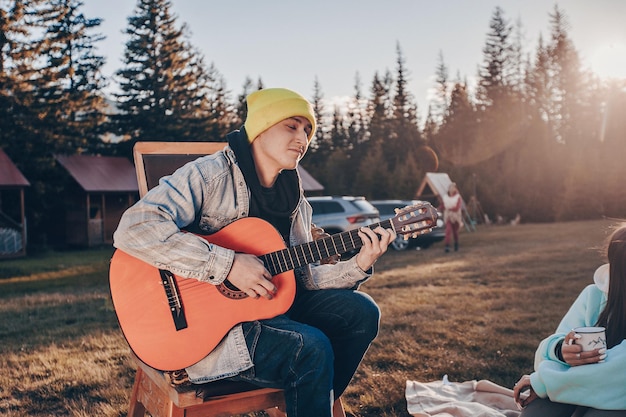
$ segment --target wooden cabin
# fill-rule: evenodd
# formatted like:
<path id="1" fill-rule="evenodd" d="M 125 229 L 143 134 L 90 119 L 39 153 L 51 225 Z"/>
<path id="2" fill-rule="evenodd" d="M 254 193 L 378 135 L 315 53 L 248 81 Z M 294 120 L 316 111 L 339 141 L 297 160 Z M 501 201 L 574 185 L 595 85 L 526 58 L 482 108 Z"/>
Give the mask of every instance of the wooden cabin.
<path id="1" fill-rule="evenodd" d="M 91 247 L 113 243 L 113 234 L 124 211 L 137 201 L 139 195 L 135 169 L 132 163 L 127 158 L 84 155 L 59 155 L 55 157 L 59 164 L 67 171 L 74 181 L 73 185 L 64 191 L 64 197 L 66 202 L 65 223 L 65 242 L 68 246 Z"/>
<path id="2" fill-rule="evenodd" d="M 26 252 L 27 241 L 25 211 L 25 188 L 31 186 L 28 181 L 4 151 L 0 147 L 0 258 L 8 258 L 24 256 Z"/>

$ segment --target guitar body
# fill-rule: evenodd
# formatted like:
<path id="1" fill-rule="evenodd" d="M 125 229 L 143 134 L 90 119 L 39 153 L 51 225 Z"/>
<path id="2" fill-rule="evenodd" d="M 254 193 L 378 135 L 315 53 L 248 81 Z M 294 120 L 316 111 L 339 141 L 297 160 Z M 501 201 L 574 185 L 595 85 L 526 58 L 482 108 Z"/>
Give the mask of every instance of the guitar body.
<path id="1" fill-rule="evenodd" d="M 296 288 L 294 273 L 290 270 L 274 276 L 272 280 L 278 291 L 272 300 L 261 298 L 230 298 L 221 292 L 216 285 L 174 275 L 177 289 L 176 296 L 181 301 L 187 327 L 177 330 L 172 317 L 172 309 L 164 287 L 159 269 L 117 249 L 111 260 L 110 275 L 110 292 L 121 329 L 129 345 L 138 358 L 150 366 L 162 370 L 178 370 L 194 364 L 209 354 L 236 324 L 243 322 L 271 318 L 286 312 L 292 304 L 295 296 Z M 258 256 L 286 248 L 283 239 L 273 226 L 259 218 L 243 218 L 231 224 L 214 234 L 200 237 L 211 243 L 239 252 Z"/>
<path id="2" fill-rule="evenodd" d="M 200 237 L 213 244 L 259 257 L 273 275 L 272 281 L 278 289 L 272 300 L 250 298 L 237 289 L 224 284 L 216 285 L 177 276 L 168 271 L 161 270 L 117 249 L 112 258 L 110 269 L 110 290 L 115 311 L 124 336 L 137 357 L 151 367 L 166 371 L 182 369 L 198 362 L 210 353 L 237 323 L 271 318 L 286 312 L 292 304 L 296 294 L 296 285 L 293 269 L 332 256 L 360 248 L 362 244 L 357 228 L 288 248 L 277 230 L 266 221 L 251 217 L 237 220 L 214 234 Z M 399 234 L 420 234 L 430 230 L 436 224 L 437 212 L 428 202 L 420 203 L 397 210 L 395 218 L 367 226 L 373 229 L 378 226 L 391 227 Z"/>

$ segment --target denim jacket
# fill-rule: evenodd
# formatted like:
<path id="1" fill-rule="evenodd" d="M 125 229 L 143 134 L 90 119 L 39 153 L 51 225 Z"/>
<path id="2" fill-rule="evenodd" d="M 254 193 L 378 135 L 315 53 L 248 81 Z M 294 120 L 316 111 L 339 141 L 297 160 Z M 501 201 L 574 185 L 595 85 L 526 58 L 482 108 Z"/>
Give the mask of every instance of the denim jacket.
<path id="1" fill-rule="evenodd" d="M 114 246 L 139 259 L 161 269 L 166 269 L 181 277 L 196 279 L 209 284 L 218 285 L 226 279 L 234 259 L 234 251 L 208 242 L 192 233 L 184 233 L 182 228 L 205 234 L 212 234 L 238 219 L 248 216 L 250 194 L 242 173 L 237 165 L 234 153 L 227 145 L 223 151 L 199 158 L 178 169 L 174 174 L 161 178 L 158 186 L 149 191 L 143 198 L 125 212 L 114 235 Z M 201 383 L 232 376 L 253 366 L 245 341 L 241 325 L 236 325 L 207 357 L 186 369 L 193 383 Z M 371 276 L 360 269 L 354 258 L 331 265 L 310 264 L 293 272 L 307 290 L 318 290 L 328 288 L 354 288 Z M 292 218 L 289 244 L 294 245 L 311 241 L 312 210 L 301 189 L 300 203 Z M 207 317 L 207 320 L 219 320 L 219 317 Z"/>

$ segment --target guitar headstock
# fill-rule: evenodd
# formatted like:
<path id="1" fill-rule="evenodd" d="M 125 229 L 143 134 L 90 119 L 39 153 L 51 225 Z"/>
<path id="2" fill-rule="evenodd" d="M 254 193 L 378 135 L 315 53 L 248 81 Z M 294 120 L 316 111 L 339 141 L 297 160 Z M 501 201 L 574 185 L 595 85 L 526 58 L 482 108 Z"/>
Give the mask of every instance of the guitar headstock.
<path id="1" fill-rule="evenodd" d="M 411 236 L 416 237 L 421 234 L 429 232 L 435 227 L 438 217 L 437 211 L 429 202 L 419 202 L 419 203 L 396 209 L 396 215 L 390 220 L 395 230 L 398 235 L 405 235 L 405 239 Z"/>

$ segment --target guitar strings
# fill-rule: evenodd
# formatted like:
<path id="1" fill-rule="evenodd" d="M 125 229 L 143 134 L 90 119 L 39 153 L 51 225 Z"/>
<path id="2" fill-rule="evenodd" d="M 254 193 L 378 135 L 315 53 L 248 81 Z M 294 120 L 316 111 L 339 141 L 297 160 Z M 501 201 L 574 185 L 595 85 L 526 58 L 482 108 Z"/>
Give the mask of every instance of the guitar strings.
<path id="1" fill-rule="evenodd" d="M 344 253 L 358 248 L 363 245 L 358 236 L 358 231 L 355 229 L 352 230 L 289 248 L 267 254 L 262 257 L 265 261 L 266 266 L 272 275 L 276 275 L 282 272 L 320 260 L 338 254 Z M 323 251 L 320 246 L 320 242 L 324 244 Z M 315 246 L 317 257 L 313 250 L 313 245 Z M 331 243 L 332 250 L 328 247 Z M 308 247 L 308 255 L 305 248 Z"/>

